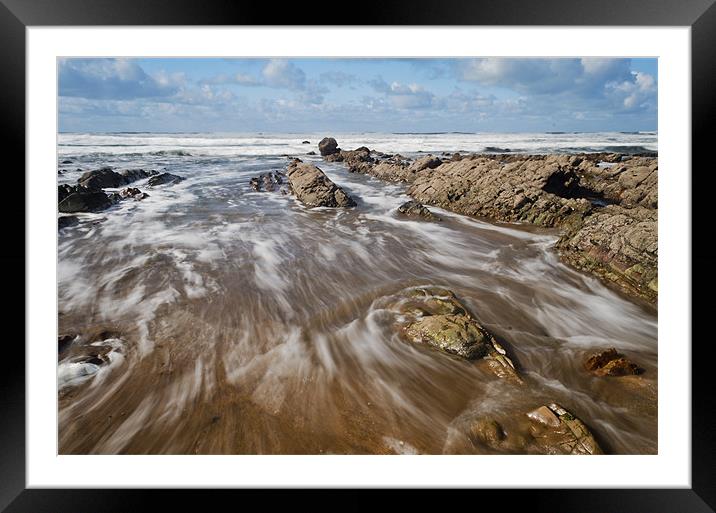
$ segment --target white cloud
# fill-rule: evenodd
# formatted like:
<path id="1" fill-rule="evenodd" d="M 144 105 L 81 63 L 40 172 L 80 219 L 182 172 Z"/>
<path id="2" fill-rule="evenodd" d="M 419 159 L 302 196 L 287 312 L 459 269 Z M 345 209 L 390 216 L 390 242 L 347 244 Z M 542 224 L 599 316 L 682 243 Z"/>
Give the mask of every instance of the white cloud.
<path id="1" fill-rule="evenodd" d="M 303 89 L 305 85 L 306 77 L 304 72 L 294 64 L 284 59 L 272 59 L 266 65 L 262 71 L 262 75 L 264 79 L 265 84 L 271 87 L 285 88 L 290 90 Z"/>

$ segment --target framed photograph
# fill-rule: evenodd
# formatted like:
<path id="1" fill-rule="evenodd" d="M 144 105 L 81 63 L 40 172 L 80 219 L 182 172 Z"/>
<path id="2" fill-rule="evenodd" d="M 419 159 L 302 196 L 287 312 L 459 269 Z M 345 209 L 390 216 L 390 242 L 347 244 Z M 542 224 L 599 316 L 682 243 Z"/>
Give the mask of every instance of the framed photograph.
<path id="1" fill-rule="evenodd" d="M 6 223 L 15 240 L 3 257 L 26 301 L 11 301 L 8 320 L 24 315 L 24 351 L 13 343 L 3 379 L 2 475 L 0 507 L 7 511 L 117 511 L 146 508 L 151 498 L 201 507 L 209 493 L 247 494 L 249 489 L 333 489 L 358 506 L 373 500 L 356 489 L 456 489 L 500 501 L 507 490 L 515 504 L 547 511 L 715 511 L 709 337 L 699 336 L 713 279 L 705 239 L 710 174 L 705 161 L 712 122 L 716 11 L 711 2 L 551 2 L 538 6 L 451 2 L 372 6 L 345 25 L 297 6 L 276 13 L 270 6 L 200 6 L 194 3 L 39 1 L 2 0 L 0 10 L 6 155 L 17 156 L 25 175 L 25 195 L 7 191 L 26 221 Z"/>

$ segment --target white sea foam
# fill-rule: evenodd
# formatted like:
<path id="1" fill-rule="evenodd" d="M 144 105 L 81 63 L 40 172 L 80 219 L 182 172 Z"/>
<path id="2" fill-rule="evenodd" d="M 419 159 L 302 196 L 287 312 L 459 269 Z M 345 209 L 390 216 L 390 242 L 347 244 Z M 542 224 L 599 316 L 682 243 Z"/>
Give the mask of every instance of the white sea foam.
<path id="1" fill-rule="evenodd" d="M 461 133 L 417 134 L 365 133 L 323 134 L 316 133 L 259 135 L 255 134 L 186 133 L 168 134 L 93 134 L 65 133 L 59 134 L 59 151 L 62 158 L 92 154 L 141 156 L 169 159 L 182 158 L 182 152 L 197 156 L 281 156 L 285 154 L 302 155 L 316 148 L 318 142 L 326 135 L 333 135 L 343 149 L 351 149 L 364 146 L 383 152 L 409 154 L 417 152 L 484 152 L 494 148 L 507 149 L 513 152 L 525 152 L 542 153 L 564 151 L 618 151 L 618 147 L 641 147 L 650 151 L 657 151 L 657 136 L 654 132 L 634 133 L 603 132 L 598 133 Z M 304 140 L 311 140 L 311 145 L 300 144 Z"/>

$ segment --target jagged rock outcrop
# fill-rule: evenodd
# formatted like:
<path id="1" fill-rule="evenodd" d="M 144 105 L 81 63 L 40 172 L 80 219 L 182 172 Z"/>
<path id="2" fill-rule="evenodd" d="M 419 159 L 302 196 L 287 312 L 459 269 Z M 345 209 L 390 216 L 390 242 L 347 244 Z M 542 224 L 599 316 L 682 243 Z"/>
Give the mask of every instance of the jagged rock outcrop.
<path id="1" fill-rule="evenodd" d="M 657 158 L 633 157 L 625 161 L 612 159 L 596 162 L 586 159 L 577 167 L 582 183 L 611 202 L 627 208 L 638 206 L 656 209 L 658 205 L 658 162 Z"/>
<path id="2" fill-rule="evenodd" d="M 298 200 L 308 207 L 351 207 L 356 205 L 355 201 L 341 188 L 333 182 L 317 167 L 311 164 L 302 162 L 296 159 L 287 166 L 287 176 L 291 190 Z"/>
<path id="3" fill-rule="evenodd" d="M 560 225 L 574 215 L 581 217 L 591 210 L 592 205 L 580 188 L 578 174 L 569 166 L 569 156 L 555 156 L 545 157 L 537 156 L 505 164 L 496 159 L 483 157 L 469 158 L 444 163 L 428 172 L 420 173 L 409 189 L 409 194 L 422 203 L 435 205 L 464 214 L 512 222 L 526 222 L 548 227 Z"/>
<path id="4" fill-rule="evenodd" d="M 611 205 L 596 211 L 568 229 L 557 242 L 556 247 L 563 261 L 578 269 L 589 272 L 617 285 L 623 291 L 656 304 L 658 294 L 658 210 L 643 207 L 627 208 Z"/>
<path id="5" fill-rule="evenodd" d="M 438 206 L 458 213 L 508 222 L 521 222 L 562 229 L 562 236 L 556 246 L 563 261 L 580 270 L 594 274 L 628 294 L 655 304 L 658 296 L 658 246 L 657 241 L 658 159 L 650 156 L 628 156 L 612 153 L 570 155 L 527 155 L 521 154 L 465 155 L 455 154 L 448 160 L 428 155 L 412 162 L 399 155 L 386 155 L 363 147 L 352 151 L 337 150 L 326 160 L 343 162 L 350 172 L 366 174 L 388 181 L 410 183 L 408 193 L 419 203 Z"/>

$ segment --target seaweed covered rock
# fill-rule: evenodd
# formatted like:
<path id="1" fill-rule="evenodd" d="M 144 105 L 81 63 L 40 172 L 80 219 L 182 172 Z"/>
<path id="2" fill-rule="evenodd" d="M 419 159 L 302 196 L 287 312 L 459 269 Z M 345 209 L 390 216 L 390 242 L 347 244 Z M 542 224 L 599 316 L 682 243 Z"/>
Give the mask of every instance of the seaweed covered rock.
<path id="1" fill-rule="evenodd" d="M 482 358 L 488 354 L 490 347 L 489 335 L 476 322 L 464 315 L 429 315 L 409 324 L 406 328 L 405 332 L 408 338 L 417 342 L 426 342 L 442 351 L 468 359 Z"/>
<path id="2" fill-rule="evenodd" d="M 408 319 L 400 328 L 403 335 L 409 342 L 429 345 L 443 352 L 469 360 L 483 359 L 493 373 L 500 377 L 508 378 L 521 383 L 512 360 L 507 356 L 506 351 L 490 332 L 479 323 L 469 312 L 466 306 L 459 301 L 452 291 L 438 287 L 416 287 L 403 292 L 400 299 L 392 306 Z"/>
<path id="3" fill-rule="evenodd" d="M 333 182 L 317 167 L 311 164 L 302 162 L 297 159 L 287 166 L 287 175 L 291 190 L 298 200 L 308 207 L 351 207 L 356 205 L 355 201 L 340 187 Z"/>

